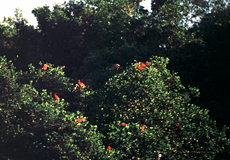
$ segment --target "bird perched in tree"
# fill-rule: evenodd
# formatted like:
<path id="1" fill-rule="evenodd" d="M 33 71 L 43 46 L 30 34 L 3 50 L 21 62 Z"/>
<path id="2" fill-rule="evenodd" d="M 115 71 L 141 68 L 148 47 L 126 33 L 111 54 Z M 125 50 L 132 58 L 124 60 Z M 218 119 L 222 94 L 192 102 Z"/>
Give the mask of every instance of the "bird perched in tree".
<path id="1" fill-rule="evenodd" d="M 54 95 L 54 97 L 56 101 L 55 101 L 56 103 L 59 99 L 59 97 L 56 92 Z"/>
<path id="2" fill-rule="evenodd" d="M 80 91 L 81 91 L 81 87 L 83 87 L 84 89 L 85 85 L 85 84 L 79 80 L 78 79 L 78 84 L 75 84 L 75 86 L 73 90 L 74 91 L 76 92 L 77 88 L 80 87 Z"/>
<path id="3" fill-rule="evenodd" d="M 49 65 L 48 66 L 48 62 L 47 61 L 45 65 L 44 63 L 43 70 L 46 70 L 47 69 Z"/>
<path id="4" fill-rule="evenodd" d="M 78 81 L 78 85 L 83 86 L 85 86 L 85 84 L 79 80 Z"/>
<path id="5" fill-rule="evenodd" d="M 112 70 L 117 69 L 118 70 L 120 66 L 120 64 L 115 64 L 109 68 L 106 69 L 108 70 Z"/>

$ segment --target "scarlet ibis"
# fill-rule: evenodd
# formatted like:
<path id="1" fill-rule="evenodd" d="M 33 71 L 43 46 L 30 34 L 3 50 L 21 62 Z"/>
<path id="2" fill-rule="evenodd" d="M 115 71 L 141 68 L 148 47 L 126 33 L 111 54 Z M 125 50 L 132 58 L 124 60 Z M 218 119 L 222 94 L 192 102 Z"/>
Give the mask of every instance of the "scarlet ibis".
<path id="1" fill-rule="evenodd" d="M 83 86 L 85 86 L 84 82 L 83 84 L 79 79 L 78 81 L 78 85 Z"/>
<path id="2" fill-rule="evenodd" d="M 45 65 L 44 63 L 43 70 L 46 70 L 47 69 L 49 65 L 48 66 L 48 62 L 47 61 Z"/>
<path id="3" fill-rule="evenodd" d="M 54 97 L 56 100 L 57 102 L 59 99 L 59 97 L 56 92 L 54 95 Z"/>
<path id="4" fill-rule="evenodd" d="M 109 68 L 108 69 L 108 70 L 112 70 L 117 69 L 118 70 L 120 66 L 120 64 L 115 64 Z"/>

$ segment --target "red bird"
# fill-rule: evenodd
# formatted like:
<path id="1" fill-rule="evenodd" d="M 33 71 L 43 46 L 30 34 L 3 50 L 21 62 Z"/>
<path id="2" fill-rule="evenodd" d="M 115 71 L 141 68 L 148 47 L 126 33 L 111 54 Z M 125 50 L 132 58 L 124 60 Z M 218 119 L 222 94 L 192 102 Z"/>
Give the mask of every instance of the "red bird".
<path id="1" fill-rule="evenodd" d="M 127 126 L 129 124 L 125 123 L 121 123 L 120 126 Z"/>
<path id="2" fill-rule="evenodd" d="M 142 62 L 141 61 L 141 66 L 146 66 L 146 64 Z"/>
<path id="3" fill-rule="evenodd" d="M 81 119 L 77 119 L 77 122 L 81 122 L 83 120 Z"/>
<path id="4" fill-rule="evenodd" d="M 59 99 L 59 97 L 56 92 L 54 95 L 54 97 L 57 102 Z"/>
<path id="5" fill-rule="evenodd" d="M 77 122 L 82 122 L 83 121 L 84 122 L 85 121 L 83 117 L 82 119 L 77 119 Z"/>
<path id="6" fill-rule="evenodd" d="M 141 65 L 136 67 L 140 70 L 144 69 L 143 68 L 143 66 Z"/>
<path id="7" fill-rule="evenodd" d="M 47 69 L 49 65 L 48 66 L 48 62 L 47 61 L 45 65 L 44 63 L 43 70 L 46 70 Z"/>
<path id="8" fill-rule="evenodd" d="M 109 152 L 111 150 L 111 146 L 110 146 L 107 147 Z"/>
<path id="9" fill-rule="evenodd" d="M 84 82 L 83 84 L 79 79 L 78 81 L 78 85 L 83 86 L 85 86 Z"/>
<path id="10" fill-rule="evenodd" d="M 114 65 L 107 69 L 108 70 L 112 70 L 117 69 L 118 70 L 120 66 L 120 64 L 114 64 Z"/>
<path id="11" fill-rule="evenodd" d="M 149 63 L 147 60 L 146 63 L 141 62 L 141 65 L 140 65 L 136 67 L 140 70 L 144 69 L 142 68 L 146 66 L 150 64 Z M 140 63 L 134 63 L 138 65 Z"/>
<path id="12" fill-rule="evenodd" d="M 146 127 L 144 124 L 141 128 L 141 130 L 144 130 Z"/>

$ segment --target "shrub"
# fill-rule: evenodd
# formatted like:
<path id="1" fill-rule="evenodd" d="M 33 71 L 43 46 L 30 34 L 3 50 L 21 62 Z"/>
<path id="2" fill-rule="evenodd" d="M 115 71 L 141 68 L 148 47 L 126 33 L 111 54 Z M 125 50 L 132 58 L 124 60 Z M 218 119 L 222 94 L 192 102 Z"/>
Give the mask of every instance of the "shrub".
<path id="1" fill-rule="evenodd" d="M 215 155 L 220 152 L 229 147 L 229 141 L 226 137 L 226 130 L 229 128 L 225 126 L 219 131 L 216 126 L 216 122 L 209 118 L 208 110 L 204 110 L 197 106 L 190 103 L 191 97 L 199 97 L 199 90 L 190 86 L 185 87 L 181 84 L 179 76 L 175 73 L 171 73 L 165 68 L 170 59 L 165 59 L 161 57 L 153 57 L 150 62 L 142 63 L 135 63 L 120 74 L 113 76 L 102 89 L 100 89 L 97 93 L 100 98 L 98 106 L 101 110 L 100 118 L 97 121 L 99 129 L 106 137 L 104 144 L 112 147 L 110 156 L 114 155 L 119 156 L 119 159 L 146 159 L 148 158 L 155 159 L 160 155 L 166 159 L 214 159 Z M 144 130 L 140 129 L 143 125 L 147 126 Z"/>
<path id="2" fill-rule="evenodd" d="M 68 79 L 63 76 L 63 73 L 60 68 L 53 68 L 50 63 L 48 69 L 35 69 L 31 64 L 29 67 L 31 72 L 15 72 L 14 68 L 12 63 L 1 57 L 0 66 L 1 93 L 0 102 L 1 108 L 0 113 L 1 135 L 2 155 L 1 159 L 100 159 L 104 154 L 105 149 L 102 143 L 102 135 L 97 132 L 97 126 L 89 124 L 86 117 L 80 112 L 78 111 L 72 113 L 68 111 L 69 103 L 62 98 L 71 93 L 71 83 L 68 82 Z M 54 98 L 54 92 L 57 92 L 56 96 Z"/>

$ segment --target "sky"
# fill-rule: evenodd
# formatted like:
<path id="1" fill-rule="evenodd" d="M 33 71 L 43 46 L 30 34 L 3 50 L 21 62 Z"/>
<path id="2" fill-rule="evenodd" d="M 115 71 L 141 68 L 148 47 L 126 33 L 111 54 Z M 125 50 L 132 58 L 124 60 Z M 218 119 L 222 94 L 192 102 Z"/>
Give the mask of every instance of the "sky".
<path id="1" fill-rule="evenodd" d="M 2 23 L 5 15 L 6 19 L 7 18 L 11 16 L 13 19 L 15 9 L 18 8 L 22 10 L 23 12 L 23 17 L 27 19 L 29 23 L 30 24 L 36 27 L 37 26 L 37 22 L 36 17 L 32 14 L 32 10 L 35 8 L 45 6 L 45 5 L 50 6 L 51 10 L 54 4 L 62 4 L 66 1 L 68 2 L 69 0 L 5 0 L 1 3 L 0 8 L 0 22 Z M 151 1 L 152 0 L 146 0 L 140 3 L 140 4 L 150 11 Z"/>

